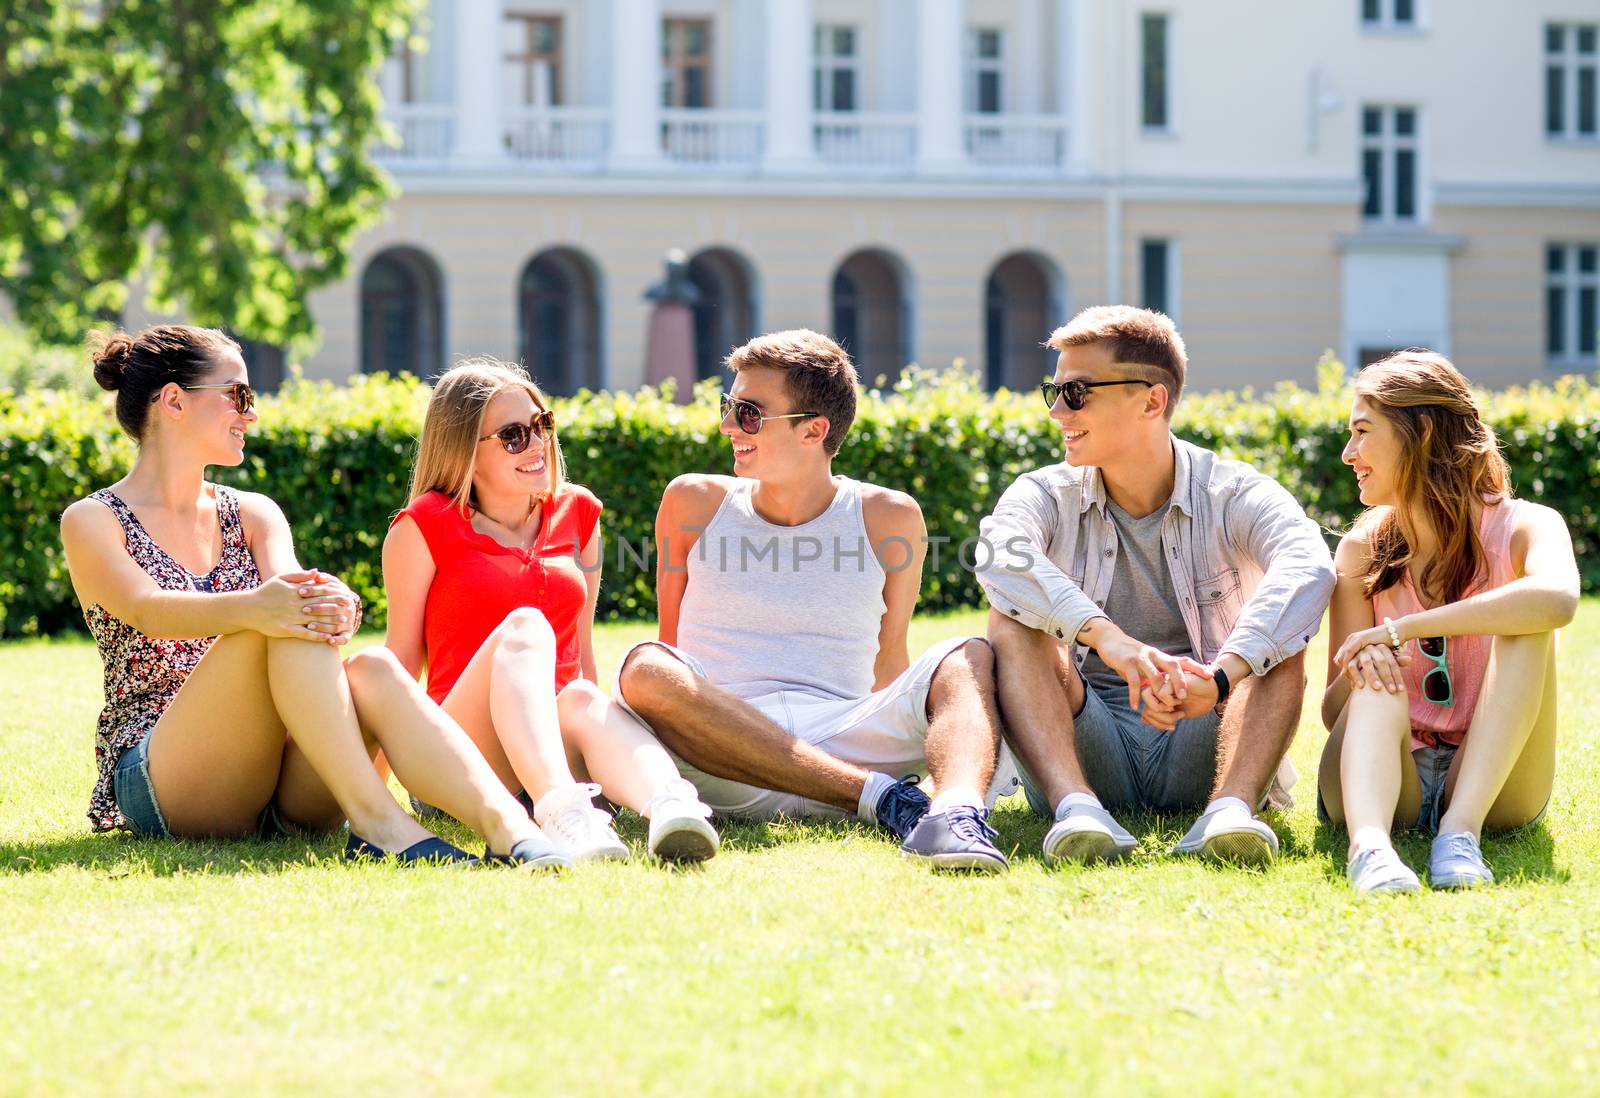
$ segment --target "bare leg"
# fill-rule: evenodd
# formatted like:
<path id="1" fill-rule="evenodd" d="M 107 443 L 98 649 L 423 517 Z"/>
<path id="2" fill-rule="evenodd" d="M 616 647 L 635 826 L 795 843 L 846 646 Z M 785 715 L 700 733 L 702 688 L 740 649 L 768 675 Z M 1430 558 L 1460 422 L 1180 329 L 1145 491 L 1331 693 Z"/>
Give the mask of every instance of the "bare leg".
<path id="1" fill-rule="evenodd" d="M 1350 713 L 1348 702 L 1329 735 L 1320 759 L 1318 781 L 1323 804 L 1333 824 L 1346 824 L 1341 768 L 1345 731 Z M 1421 792 L 1419 775 L 1410 754 L 1409 719 L 1407 735 L 1401 739 L 1397 764 L 1400 777 L 1400 787 L 1391 829 L 1411 824 L 1417 819 L 1421 806 Z"/>
<path id="2" fill-rule="evenodd" d="M 182 836 L 241 835 L 252 833 L 259 813 L 275 796 L 287 820 L 325 827 L 346 816 L 358 833 L 387 848 L 404 849 L 430 834 L 402 811 L 372 765 L 371 748 L 358 726 L 339 652 L 331 646 L 292 639 L 269 639 L 248 631 L 220 638 L 197 666 L 150 735 L 150 767 L 157 798 L 172 833 Z M 286 733 L 293 737 L 293 749 L 286 749 Z"/>
<path id="3" fill-rule="evenodd" d="M 987 791 L 994 773 L 1001 732 L 994 674 L 994 652 L 988 643 L 973 638 L 944 658 L 936 669 L 930 687 L 928 703 L 930 723 L 924 749 L 934 789 L 961 789 L 975 791 L 981 798 Z"/>
<path id="4" fill-rule="evenodd" d="M 1342 808 L 1352 851 L 1389 845 L 1404 792 L 1413 820 L 1420 804 L 1420 783 L 1410 753 L 1410 722 L 1408 694 L 1367 687 L 1354 688 L 1343 715 L 1344 725 L 1339 767 Z M 1326 802 L 1332 814 L 1332 802 Z"/>
<path id="5" fill-rule="evenodd" d="M 1267 789 L 1295 735 L 1307 685 L 1304 651 L 1286 659 L 1263 677 L 1250 676 L 1240 683 L 1226 705 L 1218 729 L 1218 777 L 1213 797 L 1235 796 L 1253 809 Z"/>
<path id="6" fill-rule="evenodd" d="M 505 786 L 512 791 L 526 789 L 534 801 L 552 788 L 574 783 L 563 745 L 555 694 L 555 637 L 545 617 L 536 609 L 521 608 L 512 612 L 482 645 L 444 700 L 443 709 L 466 732 Z"/>
<path id="7" fill-rule="evenodd" d="M 619 692 L 670 749 L 703 772 L 761 788 L 794 794 L 856 813 L 868 773 L 794 737 L 745 702 L 697 677 L 682 662 L 656 644 L 642 646 L 630 654 L 619 673 Z"/>
<path id="8" fill-rule="evenodd" d="M 1084 686 L 1070 658 L 1069 649 L 1041 631 L 1023 625 L 992 609 L 989 615 L 988 635 L 996 658 L 998 706 L 1010 744 L 1051 805 L 1056 805 L 1071 792 L 1091 793 L 1075 747 L 1073 717 L 1082 711 L 1086 698 Z"/>
<path id="9" fill-rule="evenodd" d="M 444 810 L 484 836 L 492 852 L 506 853 L 516 841 L 540 834 L 526 813 L 459 726 L 433 702 L 388 649 L 380 646 L 359 652 L 347 662 L 350 690 L 362 727 L 378 741 L 396 776 L 414 795 Z"/>
<path id="10" fill-rule="evenodd" d="M 1470 727 L 1447 779 L 1446 808 L 1439 825 L 1440 833 L 1467 832 L 1478 838 L 1483 828 L 1504 829 L 1525 825 L 1538 814 L 1549 800 L 1554 778 L 1556 734 L 1556 683 L 1553 633 L 1494 637 L 1487 671 Z"/>
<path id="11" fill-rule="evenodd" d="M 652 798 L 671 782 L 681 777 L 675 763 L 659 741 L 643 726 L 588 680 L 577 680 L 565 687 L 556 700 L 563 737 L 581 762 L 582 773 L 599 783 L 606 798 L 642 814 Z"/>

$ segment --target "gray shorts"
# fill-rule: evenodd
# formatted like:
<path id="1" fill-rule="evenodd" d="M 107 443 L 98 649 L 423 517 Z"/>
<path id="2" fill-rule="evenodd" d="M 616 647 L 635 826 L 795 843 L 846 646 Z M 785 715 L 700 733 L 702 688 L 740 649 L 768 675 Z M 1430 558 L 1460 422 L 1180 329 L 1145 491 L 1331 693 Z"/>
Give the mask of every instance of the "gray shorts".
<path id="1" fill-rule="evenodd" d="M 1072 719 L 1078 759 L 1092 790 L 1108 810 L 1141 809 L 1168 811 L 1203 807 L 1211 797 L 1217 776 L 1217 745 L 1220 717 L 1214 711 L 1192 719 L 1181 720 L 1171 733 L 1142 724 L 1138 712 L 1127 707 L 1127 687 L 1099 688 L 1086 683 L 1084 708 Z M 1022 786 L 1032 810 L 1050 819 L 1055 812 L 1019 758 L 1015 757 Z"/>

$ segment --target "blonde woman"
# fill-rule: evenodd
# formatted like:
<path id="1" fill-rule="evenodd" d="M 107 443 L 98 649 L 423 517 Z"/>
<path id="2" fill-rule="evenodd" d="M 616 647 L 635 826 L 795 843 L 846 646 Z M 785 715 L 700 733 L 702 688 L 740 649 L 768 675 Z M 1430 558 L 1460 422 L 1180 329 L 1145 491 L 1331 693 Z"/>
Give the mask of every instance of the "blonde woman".
<path id="1" fill-rule="evenodd" d="M 1433 888 L 1468 888 L 1493 882 L 1480 848 L 1481 832 L 1521 827 L 1541 817 L 1551 794 L 1556 757 L 1555 630 L 1571 621 L 1578 601 L 1579 577 L 1569 532 L 1558 511 L 1512 497 L 1507 466 L 1466 380 L 1442 355 L 1404 350 L 1359 373 L 1343 459 L 1355 473 L 1366 512 L 1337 548 L 1338 581 L 1331 604 L 1328 681 L 1321 712 L 1331 734 L 1322 758 L 1318 798 L 1329 817 L 1349 829 L 1348 875 L 1358 894 L 1417 891 L 1421 882 L 1394 850 L 1389 832 L 1397 824 L 1435 833 L 1428 869 Z"/>
<path id="2" fill-rule="evenodd" d="M 393 855 L 406 865 L 477 860 L 431 834 L 401 809 L 372 764 L 380 746 L 400 778 L 486 836 L 490 862 L 535 865 L 541 837 L 465 736 L 428 700 L 389 652 L 374 647 L 343 660 L 339 651 L 360 622 L 360 602 L 335 576 L 299 564 L 284 514 L 269 497 L 207 482 L 207 466 L 238 466 L 258 417 L 240 347 L 220 331 L 177 324 L 105 336 L 94 356 L 94 377 L 115 395 L 117 421 L 138 444 L 138 458 L 125 477 L 66 508 L 60 524 L 71 580 L 104 665 L 105 701 L 96 732 L 98 776 L 89 801 L 93 831 L 125 830 L 144 837 L 198 838 L 280 833 L 286 827 L 324 832 L 348 823 L 347 859 Z"/>
<path id="3" fill-rule="evenodd" d="M 408 504 L 391 525 L 382 553 L 388 608 L 387 645 L 414 676 L 426 671 L 427 691 L 468 733 L 508 789 L 521 792 L 544 833 L 573 860 L 622 859 L 628 855 L 607 814 L 592 803 L 597 793 L 650 819 L 649 851 L 662 859 L 698 861 L 714 855 L 719 844 L 707 810 L 657 739 L 597 689 L 592 628 L 601 575 L 600 503 L 587 489 L 567 481 L 554 415 L 539 388 L 522 369 L 488 359 L 458 364 L 438 380 L 428 406 Z"/>

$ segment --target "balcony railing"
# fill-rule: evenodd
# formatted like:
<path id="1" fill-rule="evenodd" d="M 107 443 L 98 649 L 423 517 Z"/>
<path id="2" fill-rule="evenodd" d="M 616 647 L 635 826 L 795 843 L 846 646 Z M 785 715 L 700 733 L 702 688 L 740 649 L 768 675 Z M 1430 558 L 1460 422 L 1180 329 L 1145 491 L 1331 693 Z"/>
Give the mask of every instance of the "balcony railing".
<path id="1" fill-rule="evenodd" d="M 386 146 L 379 150 L 379 157 L 387 161 L 414 163 L 444 162 L 448 160 L 453 148 L 455 107 L 451 104 L 431 104 L 404 103 L 387 106 L 385 113 L 386 119 L 399 135 L 399 146 Z"/>
<path id="2" fill-rule="evenodd" d="M 815 113 L 813 130 L 816 154 L 824 163 L 864 170 L 889 171 L 910 169 L 916 148 L 916 116 L 906 113 L 873 113 L 833 111 Z"/>
<path id="3" fill-rule="evenodd" d="M 559 168 L 597 168 L 604 162 L 609 146 L 609 111 L 604 108 L 558 107 L 517 107 L 508 111 L 505 118 L 505 146 L 508 155 L 519 161 Z"/>
<path id="4" fill-rule="evenodd" d="M 666 108 L 661 111 L 662 151 L 669 161 L 685 165 L 718 168 L 753 168 L 760 164 L 763 152 L 764 114 L 760 111 L 714 110 L 696 108 Z"/>
<path id="5" fill-rule="evenodd" d="M 1067 150 L 1067 130 L 1065 122 L 1060 117 L 1043 115 L 991 114 L 970 113 L 965 116 L 963 129 L 966 154 L 974 164 L 997 167 L 1056 170 L 1065 162 Z"/>

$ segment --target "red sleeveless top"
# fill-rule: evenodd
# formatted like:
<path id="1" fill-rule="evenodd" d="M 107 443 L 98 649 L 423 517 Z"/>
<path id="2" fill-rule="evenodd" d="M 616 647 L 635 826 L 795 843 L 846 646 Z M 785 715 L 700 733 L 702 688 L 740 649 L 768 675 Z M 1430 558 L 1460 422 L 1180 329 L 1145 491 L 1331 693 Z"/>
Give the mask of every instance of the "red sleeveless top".
<path id="1" fill-rule="evenodd" d="M 567 482 L 545 506 L 545 516 L 537 538 L 527 551 L 508 547 L 472 527 L 451 498 L 437 491 L 420 497 L 395 517 L 410 516 L 422 533 L 437 569 L 425 603 L 424 640 L 427 657 L 426 689 L 430 697 L 441 704 L 483 643 L 513 610 L 529 606 L 543 612 L 555 635 L 557 648 L 555 688 L 558 692 L 580 674 L 578 623 L 588 595 L 579 552 L 593 534 L 603 505 L 588 489 Z"/>

